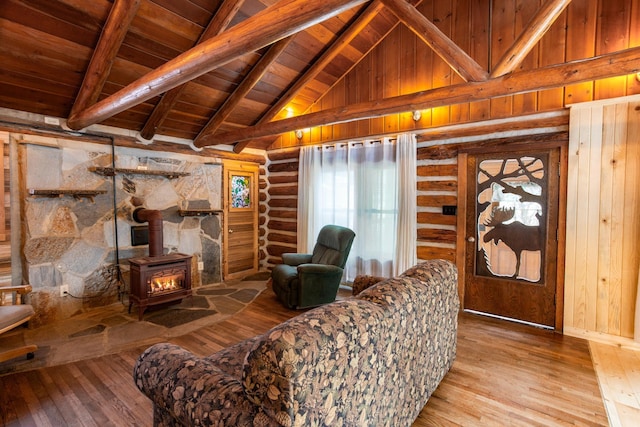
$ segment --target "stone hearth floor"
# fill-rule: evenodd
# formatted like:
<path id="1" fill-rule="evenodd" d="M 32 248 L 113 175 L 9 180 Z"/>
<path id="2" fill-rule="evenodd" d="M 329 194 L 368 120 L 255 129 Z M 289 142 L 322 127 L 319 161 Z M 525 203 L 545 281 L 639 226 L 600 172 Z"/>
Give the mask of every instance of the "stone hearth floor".
<path id="1" fill-rule="evenodd" d="M 135 304 L 128 314 L 128 301 L 96 309 L 92 309 L 68 319 L 34 329 L 18 328 L 10 333 L 4 334 L 0 339 L 0 348 L 16 346 L 20 343 L 35 344 L 39 347 L 33 359 L 28 360 L 23 356 L 0 364 L 0 375 L 44 367 L 57 365 L 118 352 L 136 346 L 145 346 L 189 333 L 197 329 L 223 320 L 243 309 L 265 289 L 269 273 L 259 273 L 246 279 L 198 287 L 193 290 L 194 296 L 183 299 L 181 303 L 162 308 L 149 307 L 145 312 L 142 320 L 138 322 L 138 310 Z"/>

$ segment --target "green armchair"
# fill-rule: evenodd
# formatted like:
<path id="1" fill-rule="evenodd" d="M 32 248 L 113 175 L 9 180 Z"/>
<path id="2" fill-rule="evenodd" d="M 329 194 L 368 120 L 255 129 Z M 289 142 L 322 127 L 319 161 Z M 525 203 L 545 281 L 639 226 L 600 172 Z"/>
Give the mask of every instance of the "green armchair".
<path id="1" fill-rule="evenodd" d="M 353 231 L 347 228 L 335 225 L 326 225 L 320 231 L 312 254 L 284 253 L 282 256 L 283 264 L 276 265 L 273 269 L 271 275 L 273 289 L 279 300 L 287 307 L 297 309 L 312 307 L 332 302 L 335 300 L 345 266 L 355 235 Z"/>

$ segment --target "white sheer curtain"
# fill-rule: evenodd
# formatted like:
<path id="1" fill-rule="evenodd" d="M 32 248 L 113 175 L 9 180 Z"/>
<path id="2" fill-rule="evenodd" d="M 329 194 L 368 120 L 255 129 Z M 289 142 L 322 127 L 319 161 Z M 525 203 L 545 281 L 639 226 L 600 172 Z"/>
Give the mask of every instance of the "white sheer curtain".
<path id="1" fill-rule="evenodd" d="M 417 168 L 417 147 L 416 136 L 412 134 L 402 134 L 398 136 L 396 147 L 396 156 L 398 191 L 398 214 L 397 241 L 393 274 L 396 276 L 417 263 L 416 245 L 417 239 L 417 182 L 416 178 Z"/>
<path id="2" fill-rule="evenodd" d="M 391 140 L 355 142 L 319 147 L 302 147 L 300 155 L 298 211 L 298 251 L 310 252 L 321 227 L 327 224 L 336 224 L 346 226 L 354 230 L 356 235 L 345 272 L 345 280 L 352 280 L 357 274 L 367 274 L 390 277 L 399 269 L 415 263 L 415 228 L 416 224 L 415 203 L 415 137 L 410 135 L 407 143 L 395 144 Z M 401 167 L 407 176 L 400 176 L 397 161 L 397 147 L 403 147 Z M 413 209 L 413 213 L 403 213 L 400 220 L 397 212 L 408 207 Z M 398 194 L 408 188 L 413 189 L 412 193 L 402 197 Z M 403 152 L 410 151 L 413 146 L 413 167 L 409 156 Z M 398 239 L 409 248 L 397 249 Z M 408 230 L 399 230 L 399 221 L 409 228 Z M 398 254 L 401 258 L 399 267 L 395 267 Z M 409 183 L 412 174 L 413 184 Z"/>

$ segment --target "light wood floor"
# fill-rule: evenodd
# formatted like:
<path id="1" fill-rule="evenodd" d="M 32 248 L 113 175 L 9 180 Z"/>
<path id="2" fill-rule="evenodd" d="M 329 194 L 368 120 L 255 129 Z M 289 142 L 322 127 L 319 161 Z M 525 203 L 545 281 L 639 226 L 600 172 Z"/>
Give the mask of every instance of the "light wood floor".
<path id="1" fill-rule="evenodd" d="M 413 426 L 607 426 L 608 422 L 590 357 L 587 341 L 525 326 L 461 313 L 457 358 L 452 368 L 422 411 Z M 117 354 L 64 365 L 0 377 L 0 425 L 15 426 L 149 426 L 152 421 L 151 404 L 136 388 L 132 380 L 132 367 L 143 347 Z M 198 354 L 206 355 L 247 337 L 263 332 L 297 313 L 283 308 L 268 289 L 242 312 L 225 321 L 172 341 Z"/>
<path id="2" fill-rule="evenodd" d="M 611 427 L 625 427 L 640 426 L 640 351 L 635 348 L 627 348 L 617 345 L 590 341 L 590 347 L 592 358 L 609 418 Z"/>

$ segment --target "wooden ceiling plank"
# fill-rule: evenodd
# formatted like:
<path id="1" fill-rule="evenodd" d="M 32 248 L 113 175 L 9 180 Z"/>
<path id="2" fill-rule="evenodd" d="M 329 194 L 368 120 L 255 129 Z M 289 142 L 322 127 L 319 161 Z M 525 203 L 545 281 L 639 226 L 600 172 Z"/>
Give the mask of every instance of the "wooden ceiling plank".
<path id="1" fill-rule="evenodd" d="M 515 70 L 565 9 L 572 0 L 547 0 L 542 6 L 510 48 L 507 50 L 491 73 L 491 78 L 502 76 Z"/>
<path id="2" fill-rule="evenodd" d="M 402 112 L 433 108 L 443 106 L 490 99 L 496 97 L 556 88 L 572 84 L 640 72 L 640 46 L 613 53 L 530 70 L 520 71 L 490 79 L 483 82 L 469 82 L 415 93 L 328 109 L 304 115 L 271 122 L 221 134 L 201 140 L 197 146 L 202 147 L 210 145 L 225 144 L 277 135 L 299 129 L 321 126 L 383 116 Z"/>
<path id="3" fill-rule="evenodd" d="M 458 74 L 466 81 L 483 81 L 487 79 L 489 74 L 462 49 L 458 46 L 449 38 L 435 25 L 419 12 L 415 7 L 403 0 L 381 0 L 395 15 L 439 56 Z"/>
<path id="4" fill-rule="evenodd" d="M 186 84 L 183 84 L 168 91 L 164 94 L 145 123 L 140 133 L 143 139 L 151 140 L 155 135 L 158 128 L 160 128 L 175 105 L 178 99 L 183 92 Z M 196 45 L 221 33 L 228 27 L 245 0 L 225 0 L 220 6 L 206 28 L 201 35 Z"/>
<path id="5" fill-rule="evenodd" d="M 269 109 L 258 122 L 258 124 L 272 120 L 297 94 L 307 83 L 315 78 L 341 51 L 346 46 L 373 20 L 384 6 L 381 0 L 374 0 L 352 24 L 334 41 L 302 76 L 298 79 L 294 83 L 272 108 Z"/>
<path id="6" fill-rule="evenodd" d="M 203 128 L 194 140 L 194 143 L 201 138 L 214 133 L 237 106 L 261 79 L 268 68 L 278 57 L 289 44 L 292 40 L 294 36 L 290 36 L 273 44 L 257 63 L 233 92 L 225 101 L 215 114 Z"/>
<path id="7" fill-rule="evenodd" d="M 295 93 L 292 89 L 287 92 L 288 101 L 284 103 L 281 98 L 280 107 L 274 106 L 268 111 L 272 111 L 276 114 L 295 98 L 300 96 L 303 89 L 309 91 L 309 85 L 319 82 L 315 79 L 325 70 L 318 68 L 317 72 L 313 73 L 308 79 L 305 78 L 306 74 L 301 78 L 306 80 L 304 84 L 298 85 L 297 82 L 293 84 L 299 86 Z M 234 146 L 233 151 L 239 153 L 245 148 L 249 146 L 261 147 L 270 145 L 269 142 L 273 142 L 273 136 L 269 136 L 252 141 L 248 140 L 237 142 Z M 319 92 L 318 96 L 308 102 L 312 106 L 326 93 L 328 92 L 358 64 L 357 61 L 353 66 L 345 70 L 345 72 L 331 84 Z M 389 27 L 381 36 L 378 41 L 372 44 L 366 52 L 362 55 L 361 59 L 366 58 L 371 51 L 389 34 L 401 23 L 396 19 L 394 24 Z M 409 0 L 409 3 L 415 7 L 419 6 L 423 0 Z M 382 2 L 374 2 L 368 7 L 369 11 L 376 3 L 380 6 L 384 6 Z M 340 51 L 336 51 L 334 57 L 340 54 Z M 376 11 L 380 11 L 385 8 L 378 9 L 376 6 Z M 267 120 L 256 123 L 259 124 L 266 122 Z M 368 20 L 370 24 L 375 21 Z M 396 17 L 391 12 L 391 17 Z M 381 17 L 377 13 L 376 18 Z M 275 115 L 268 120 L 271 121 Z M 348 43 L 345 47 L 350 46 Z M 306 111 L 310 111 L 308 107 Z"/>
<path id="8" fill-rule="evenodd" d="M 114 61 L 140 5 L 140 0 L 116 0 L 108 16 L 95 49 L 92 56 L 76 99 L 70 113 L 71 116 L 86 109 L 97 101 L 107 79 Z"/>
<path id="9" fill-rule="evenodd" d="M 359 33 L 365 29 L 384 7 L 382 0 L 374 0 L 359 16 L 332 44 L 328 46 L 320 57 L 308 69 L 304 74 L 293 83 L 290 87 L 268 111 L 258 120 L 257 124 L 265 123 L 270 121 L 292 101 L 302 89 L 322 71 Z M 250 141 L 243 141 L 234 145 L 234 152 L 239 153 L 247 147 Z"/>
<path id="10" fill-rule="evenodd" d="M 204 42 L 189 50 L 130 84 L 123 89 L 77 114 L 70 116 L 67 121 L 68 127 L 78 130 L 102 121 L 151 98 L 189 81 L 247 53 L 252 52 L 339 14 L 344 11 L 366 2 L 366 0 L 280 0 L 275 4 L 231 28 L 223 33 Z"/>

